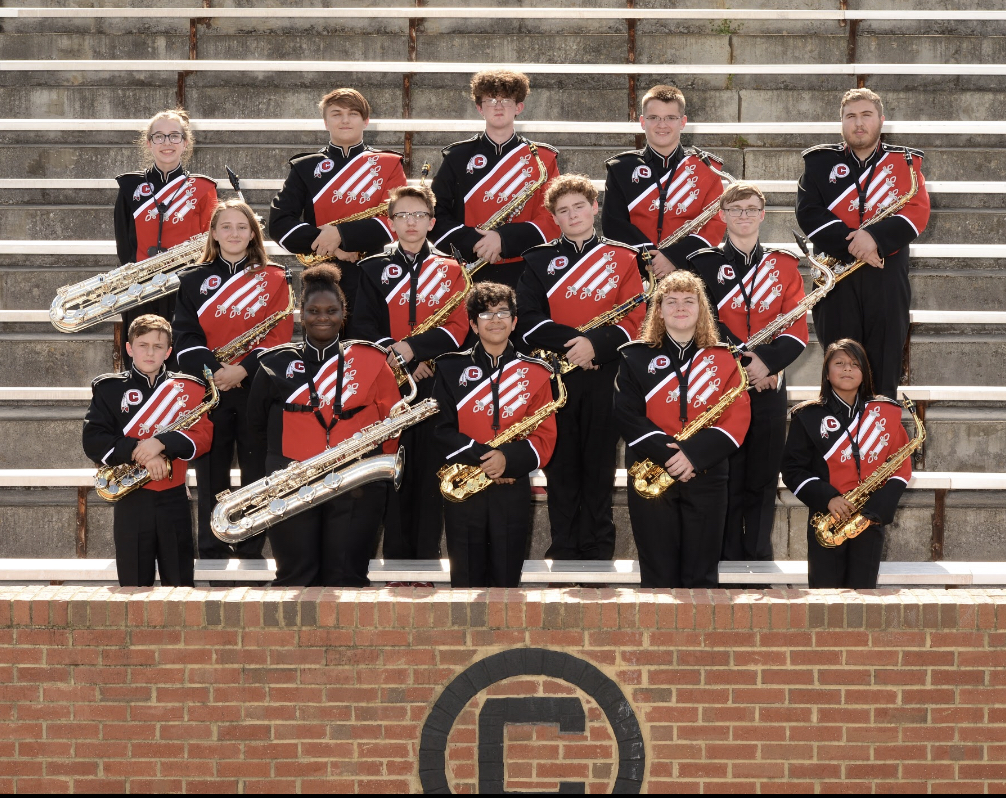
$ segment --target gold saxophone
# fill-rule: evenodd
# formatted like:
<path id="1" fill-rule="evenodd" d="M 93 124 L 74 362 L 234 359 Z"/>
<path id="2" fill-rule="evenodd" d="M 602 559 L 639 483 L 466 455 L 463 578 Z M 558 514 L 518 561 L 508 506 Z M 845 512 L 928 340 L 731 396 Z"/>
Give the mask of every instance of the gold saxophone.
<path id="1" fill-rule="evenodd" d="M 660 241 L 656 248 L 659 250 L 676 243 L 706 225 L 720 211 L 720 199 L 719 195 L 708 204 L 696 218 L 684 224 L 670 235 Z M 702 159 L 710 169 L 728 183 L 736 182 L 736 178 L 724 171 L 715 169 L 704 157 Z"/>
<path id="2" fill-rule="evenodd" d="M 110 502 L 115 502 L 149 482 L 151 478 L 148 470 L 135 463 L 127 463 L 98 469 L 95 478 L 94 486 L 99 497 Z M 201 404 L 180 415 L 172 422 L 161 429 L 156 430 L 156 434 L 187 429 L 194 425 L 200 418 L 212 410 L 219 403 L 219 393 L 208 367 L 203 372 L 207 385 L 207 395 Z M 168 459 L 168 479 L 172 473 L 171 459 Z"/>
<path id="3" fill-rule="evenodd" d="M 914 403 L 906 396 L 902 405 L 912 416 L 916 429 L 915 437 L 888 458 L 881 467 L 876 470 L 859 485 L 844 494 L 844 498 L 856 508 L 856 512 L 845 522 L 836 521 L 830 512 L 817 513 L 812 517 L 811 522 L 817 540 L 822 547 L 835 548 L 846 541 L 859 535 L 871 525 L 871 521 L 862 515 L 861 511 L 872 494 L 886 483 L 889 478 L 894 475 L 908 457 L 924 444 L 926 437 L 926 430 L 916 411 Z"/>
<path id="4" fill-rule="evenodd" d="M 708 427 L 718 419 L 736 399 L 748 389 L 749 383 L 747 374 L 740 362 L 740 354 L 734 346 L 729 347 L 736 360 L 736 364 L 740 378 L 739 385 L 725 392 L 715 404 L 704 411 L 685 425 L 681 432 L 673 436 L 676 441 L 687 440 L 699 431 Z M 647 499 L 658 498 L 677 480 L 670 476 L 665 469 L 647 458 L 643 461 L 638 461 L 626 472 L 633 480 L 633 487 L 640 496 Z"/>
<path id="5" fill-rule="evenodd" d="M 437 475 L 440 480 L 440 490 L 445 499 L 459 504 L 487 487 L 493 482 L 479 466 L 463 464 L 448 464 L 438 470 Z M 503 444 L 527 437 L 554 412 L 564 406 L 568 393 L 557 370 L 555 376 L 558 386 L 558 398 L 544 405 L 536 412 L 503 431 L 486 444 L 493 448 L 497 448 Z"/>
<path id="6" fill-rule="evenodd" d="M 224 345 L 213 350 L 214 357 L 222 364 L 229 365 L 246 355 L 254 346 L 283 320 L 294 312 L 295 304 L 294 291 L 292 285 L 288 285 L 289 297 L 287 306 L 265 318 L 261 322 Z"/>
<path id="7" fill-rule="evenodd" d="M 911 183 L 907 192 L 889 205 L 881 212 L 862 225 L 859 229 L 864 229 L 896 213 L 909 203 L 918 191 L 918 179 L 913 165 L 911 152 L 906 152 L 905 157 L 908 163 Z M 835 257 L 826 255 L 814 264 L 823 265 L 834 271 L 834 282 L 837 283 L 868 263 L 864 260 L 856 260 L 851 264 L 847 264 Z M 815 281 L 815 285 L 823 285 L 824 278 L 818 277 Z M 880 262 L 883 266 L 883 258 Z"/>

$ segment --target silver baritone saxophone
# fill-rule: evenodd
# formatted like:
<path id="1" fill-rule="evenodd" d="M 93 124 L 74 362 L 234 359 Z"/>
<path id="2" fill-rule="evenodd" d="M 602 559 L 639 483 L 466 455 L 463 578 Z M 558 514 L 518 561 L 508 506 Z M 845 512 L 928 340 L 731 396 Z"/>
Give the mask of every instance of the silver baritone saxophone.
<path id="1" fill-rule="evenodd" d="M 363 457 L 378 445 L 401 434 L 403 430 L 435 414 L 439 408 L 435 399 L 426 399 L 413 406 L 408 404 L 418 393 L 410 375 L 411 394 L 395 405 L 387 418 L 365 427 L 346 440 L 302 462 L 295 462 L 245 487 L 220 493 L 211 517 L 211 528 L 215 536 L 225 543 L 234 544 L 264 532 L 271 525 L 362 485 L 381 480 L 392 480 L 396 488 L 400 484 L 403 467 L 403 451 L 400 447 L 397 453 Z"/>

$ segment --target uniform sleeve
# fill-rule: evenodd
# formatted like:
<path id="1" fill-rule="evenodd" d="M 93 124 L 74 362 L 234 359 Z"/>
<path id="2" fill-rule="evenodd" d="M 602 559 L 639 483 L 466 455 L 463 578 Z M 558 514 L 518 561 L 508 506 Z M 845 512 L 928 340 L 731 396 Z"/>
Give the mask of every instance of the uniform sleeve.
<path id="1" fill-rule="evenodd" d="M 259 367 L 258 359 L 261 353 L 274 347 L 291 342 L 294 331 L 294 317 L 292 313 L 270 330 L 264 337 L 239 363 L 246 371 L 248 375 L 245 385 L 250 386 Z"/>
<path id="2" fill-rule="evenodd" d="M 803 353 L 808 341 L 808 325 L 806 313 L 789 327 L 777 335 L 773 341 L 756 347 L 754 351 L 773 374 L 780 372 L 789 366 Z M 783 298 L 782 307 L 783 314 L 793 311 L 805 296 L 802 278 L 797 271 L 788 282 Z"/>
<path id="3" fill-rule="evenodd" d="M 829 500 L 841 494 L 837 489 L 815 472 L 823 467 L 822 458 L 816 449 L 807 432 L 806 427 L 798 415 L 794 414 L 791 419 L 783 458 L 781 474 L 785 485 L 793 494 L 813 512 L 827 512 Z"/>
<path id="4" fill-rule="evenodd" d="M 666 447 L 675 440 L 646 416 L 646 404 L 645 395 L 623 353 L 615 382 L 613 404 L 613 417 L 621 437 L 626 441 L 626 446 L 641 455 L 661 465 L 665 463 L 673 453 Z"/>
<path id="5" fill-rule="evenodd" d="M 726 230 L 726 225 L 717 212 L 714 217 L 698 230 L 686 236 L 675 244 L 664 248 L 660 251 L 678 268 L 691 271 L 692 266 L 687 257 L 702 248 L 717 247 L 723 240 Z M 710 190 L 706 191 L 699 201 L 703 210 L 723 193 L 722 183 L 715 170 L 711 170 L 715 179 L 710 185 Z"/>
<path id="6" fill-rule="evenodd" d="M 679 442 L 679 447 L 686 455 L 696 471 L 703 471 L 727 458 L 741 446 L 747 433 L 751 417 L 749 394 L 745 391 L 735 398 L 713 425 L 700 430 L 689 439 Z M 735 367 L 731 363 L 732 373 L 725 390 L 729 390 L 740 385 L 740 375 Z"/>
<path id="7" fill-rule="evenodd" d="M 450 157 L 445 156 L 432 183 L 432 190 L 436 198 L 435 213 L 435 225 L 430 237 L 436 247 L 443 251 L 449 251 L 452 246 L 457 248 L 468 262 L 475 260 L 474 247 L 482 237 L 475 228 L 465 225 L 464 197 L 458 192 L 458 181 Z"/>
<path id="8" fill-rule="evenodd" d="M 812 176 L 814 156 L 805 160 L 805 170 L 798 182 L 796 209 L 796 219 L 801 229 L 813 243 L 816 249 L 843 261 L 850 260 L 846 238 L 853 231 L 836 215 L 830 211 L 819 187 Z"/>
<path id="9" fill-rule="evenodd" d="M 469 326 L 465 303 L 463 299 L 441 325 L 418 335 L 408 337 L 408 343 L 412 348 L 417 361 L 426 361 L 440 356 L 449 352 L 459 351 L 466 337 Z"/>
<path id="10" fill-rule="evenodd" d="M 567 351 L 565 342 L 582 334 L 574 327 L 557 323 L 551 319 L 547 293 L 539 278 L 532 268 L 526 267 L 519 279 L 517 287 L 518 324 L 516 335 L 529 351 L 539 348 L 563 354 Z"/>
<path id="11" fill-rule="evenodd" d="M 268 367 L 260 365 L 252 381 L 246 406 L 246 425 L 248 440 L 248 449 L 256 473 L 265 474 L 265 461 L 268 445 L 268 422 L 272 405 L 275 400 L 274 383 Z"/>
<path id="12" fill-rule="evenodd" d="M 91 403 L 87 412 L 83 428 L 82 443 L 85 454 L 94 462 L 109 466 L 121 465 L 131 462 L 132 452 L 140 440 L 124 436 L 117 422 L 117 418 L 96 390 L 93 390 Z"/>
<path id="13" fill-rule="evenodd" d="M 211 447 L 213 435 L 213 425 L 208 413 L 202 416 L 188 429 L 161 433 L 154 436 L 165 446 L 164 453 L 171 460 L 179 459 L 188 461 L 207 453 Z"/>
<path id="14" fill-rule="evenodd" d="M 868 231 L 876 241 L 881 256 L 890 255 L 902 249 L 913 241 L 924 231 L 930 217 L 930 201 L 921 169 L 921 159 L 913 156 L 912 168 L 915 170 L 918 181 L 918 189 L 915 195 L 901 211 L 868 227 Z"/>
<path id="15" fill-rule="evenodd" d="M 378 286 L 370 275 L 370 267 L 362 269 L 356 299 L 356 306 L 353 310 L 354 336 L 386 347 L 395 341 L 390 335 L 390 323 L 386 300 Z"/>
<path id="16" fill-rule="evenodd" d="M 618 355 L 618 347 L 634 339 L 637 335 L 646 314 L 646 303 L 641 303 L 616 324 L 608 324 L 587 332 L 583 333 L 591 342 L 595 352 L 594 363 L 603 364 L 613 361 Z M 636 269 L 631 269 L 624 280 L 620 281 L 614 305 L 619 305 L 643 293 L 644 289 L 641 279 Z"/>
<path id="17" fill-rule="evenodd" d="M 460 432 L 455 399 L 448 389 L 442 368 L 436 370 L 432 397 L 438 402 L 439 411 L 435 418 L 434 436 L 442 458 L 448 463 L 457 463 L 477 466 L 481 464 L 481 456 L 490 451 L 490 447 L 476 442 L 468 436 Z"/>
<path id="18" fill-rule="evenodd" d="M 882 487 L 872 494 L 863 507 L 862 514 L 874 522 L 885 525 L 893 521 L 898 505 L 912 475 L 911 457 L 907 457 L 901 465 L 897 472 L 888 479 Z M 908 443 L 909 439 L 904 427 L 898 424 L 896 428 L 895 441 L 891 444 L 890 451 L 895 452 Z"/>
<path id="19" fill-rule="evenodd" d="M 502 444 L 498 450 L 507 458 L 503 478 L 522 478 L 534 470 L 546 466 L 550 459 L 554 450 L 557 433 L 554 411 L 524 439 Z M 533 414 L 553 400 L 551 379 L 543 383 L 531 401 L 528 410 L 528 415 Z"/>
<path id="20" fill-rule="evenodd" d="M 603 203 L 601 210 L 601 226 L 604 237 L 634 245 L 646 244 L 651 247 L 654 245 L 641 230 L 631 222 L 627 199 L 613 172 L 612 166 L 608 165 L 607 170 Z"/>
<path id="21" fill-rule="evenodd" d="M 172 326 L 173 330 L 175 356 L 181 370 L 193 376 L 202 377 L 204 368 L 208 368 L 213 375 L 222 367 L 207 345 L 207 339 L 199 322 L 198 311 L 190 291 L 186 291 L 185 281 L 179 290 Z"/>
<path id="22" fill-rule="evenodd" d="M 338 229 L 342 239 L 341 249 L 347 252 L 375 252 L 381 249 L 387 244 L 397 240 L 386 215 L 339 224 Z M 382 184 L 383 195 L 382 202 L 386 202 L 392 189 L 406 185 L 407 181 L 401 159 L 397 159 L 391 175 Z"/>
<path id="23" fill-rule="evenodd" d="M 389 417 L 392 407 L 400 400 L 402 395 L 392 369 L 386 362 L 382 362 L 376 378 L 375 400 L 379 414 L 382 419 Z M 382 445 L 382 451 L 387 454 L 395 453 L 398 448 L 399 438 L 395 437 L 386 441 Z"/>
<path id="24" fill-rule="evenodd" d="M 560 231 L 551 214 L 545 207 L 543 199 L 549 183 L 559 175 L 557 156 L 542 159 L 546 166 L 547 175 L 546 182 L 535 191 L 528 204 L 533 210 L 530 221 L 503 224 L 497 228 L 502 240 L 502 257 L 509 258 L 517 257 L 530 248 L 552 240 L 559 236 Z"/>
<path id="25" fill-rule="evenodd" d="M 209 180 L 210 184 L 207 191 L 199 200 L 197 204 L 197 210 L 201 232 L 208 231 L 213 212 L 218 202 L 218 198 L 216 186 Z"/>
<path id="26" fill-rule="evenodd" d="M 137 239 L 135 225 L 131 210 L 128 203 L 128 192 L 120 186 L 114 209 L 114 231 L 116 243 L 116 252 L 121 265 L 136 261 L 137 247 Z"/>
<path id="27" fill-rule="evenodd" d="M 311 254 L 313 242 L 321 232 L 319 228 L 302 220 L 305 210 L 311 202 L 308 188 L 295 168 L 291 167 L 290 171 L 280 191 L 272 200 L 268 226 L 270 237 L 280 246 L 295 254 Z"/>

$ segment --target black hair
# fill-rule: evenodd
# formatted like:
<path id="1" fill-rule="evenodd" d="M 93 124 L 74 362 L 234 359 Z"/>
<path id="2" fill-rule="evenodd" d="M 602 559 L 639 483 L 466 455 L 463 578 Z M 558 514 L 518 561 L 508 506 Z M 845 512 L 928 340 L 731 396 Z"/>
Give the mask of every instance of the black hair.
<path id="1" fill-rule="evenodd" d="M 466 309 L 470 323 L 477 324 L 478 315 L 494 305 L 505 301 L 512 315 L 516 316 L 517 310 L 516 295 L 513 288 L 504 284 L 489 282 L 482 282 L 473 286 L 466 300 Z"/>
<path id="2" fill-rule="evenodd" d="M 302 284 L 301 301 L 301 307 L 303 308 L 312 294 L 325 291 L 333 292 L 341 301 L 344 311 L 348 312 L 346 297 L 340 283 L 342 274 L 339 267 L 328 264 L 320 264 L 303 270 L 301 277 Z"/>

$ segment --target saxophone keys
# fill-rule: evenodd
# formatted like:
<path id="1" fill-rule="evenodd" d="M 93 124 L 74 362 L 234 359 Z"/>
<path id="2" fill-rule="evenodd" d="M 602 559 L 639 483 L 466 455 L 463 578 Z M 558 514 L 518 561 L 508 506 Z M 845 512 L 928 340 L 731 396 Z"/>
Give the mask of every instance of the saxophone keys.
<path id="1" fill-rule="evenodd" d="M 143 291 L 143 287 L 138 284 L 134 284 L 128 287 L 126 292 L 126 296 L 131 297 L 138 297 Z"/>
<path id="2" fill-rule="evenodd" d="M 268 509 L 271 514 L 278 516 L 282 516 L 286 510 L 287 506 L 287 502 L 283 499 L 279 498 L 270 502 Z"/>
<path id="3" fill-rule="evenodd" d="M 336 489 L 341 483 L 343 481 L 341 476 L 337 472 L 332 472 L 327 474 L 323 481 L 323 485 L 327 488 L 332 489 Z"/>
<path id="4" fill-rule="evenodd" d="M 107 479 L 103 477 L 97 477 L 95 481 L 95 487 L 99 489 L 105 489 L 109 484 Z"/>
<path id="5" fill-rule="evenodd" d="M 117 483 L 108 484 L 106 491 L 109 495 L 114 496 L 118 494 L 120 487 Z"/>
<path id="6" fill-rule="evenodd" d="M 118 298 L 115 294 L 107 294 L 100 300 L 100 304 L 104 307 L 109 308 L 114 307 L 117 302 Z"/>
<path id="7" fill-rule="evenodd" d="M 158 287 L 162 286 L 169 281 L 168 275 L 161 273 L 157 273 L 151 280 L 151 284 Z"/>
<path id="8" fill-rule="evenodd" d="M 309 504 L 312 501 L 316 493 L 316 489 L 309 485 L 304 485 L 298 490 L 297 495 L 298 499 Z"/>

